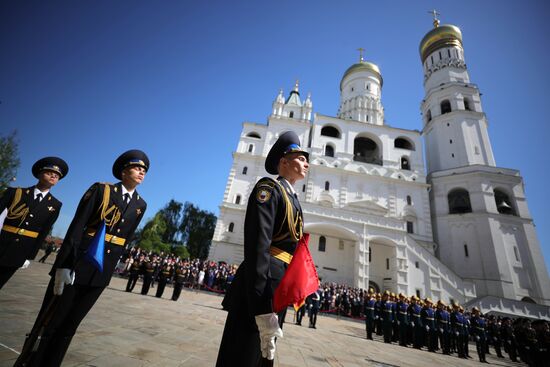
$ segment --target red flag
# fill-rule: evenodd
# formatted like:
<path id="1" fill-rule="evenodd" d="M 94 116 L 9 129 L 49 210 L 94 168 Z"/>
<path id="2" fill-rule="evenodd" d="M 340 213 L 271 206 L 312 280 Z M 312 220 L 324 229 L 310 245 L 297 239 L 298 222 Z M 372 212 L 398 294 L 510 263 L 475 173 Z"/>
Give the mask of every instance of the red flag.
<path id="1" fill-rule="evenodd" d="M 302 304 L 305 300 L 307 296 L 317 291 L 319 285 L 317 272 L 308 247 L 309 234 L 305 233 L 297 244 L 296 250 L 290 263 L 280 283 L 275 291 L 273 302 L 273 306 L 274 312 L 279 312 L 286 308 L 289 304 Z"/>

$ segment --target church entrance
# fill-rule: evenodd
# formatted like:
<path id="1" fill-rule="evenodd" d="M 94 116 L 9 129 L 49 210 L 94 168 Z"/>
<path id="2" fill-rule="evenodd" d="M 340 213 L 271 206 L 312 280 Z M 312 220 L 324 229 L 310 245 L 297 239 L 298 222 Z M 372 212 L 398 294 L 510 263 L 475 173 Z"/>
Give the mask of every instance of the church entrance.
<path id="1" fill-rule="evenodd" d="M 355 252 L 357 244 L 357 240 L 354 233 L 347 229 L 337 225 L 326 223 L 315 223 L 306 225 L 305 232 L 310 233 L 309 248 L 317 269 L 318 275 L 322 282 L 334 282 L 350 286 L 354 286 L 355 264 Z"/>
<path id="2" fill-rule="evenodd" d="M 371 282 L 378 286 L 381 292 L 388 290 L 396 293 L 397 287 L 397 271 L 396 248 L 392 241 L 385 239 L 373 239 L 369 241 L 369 286 Z"/>

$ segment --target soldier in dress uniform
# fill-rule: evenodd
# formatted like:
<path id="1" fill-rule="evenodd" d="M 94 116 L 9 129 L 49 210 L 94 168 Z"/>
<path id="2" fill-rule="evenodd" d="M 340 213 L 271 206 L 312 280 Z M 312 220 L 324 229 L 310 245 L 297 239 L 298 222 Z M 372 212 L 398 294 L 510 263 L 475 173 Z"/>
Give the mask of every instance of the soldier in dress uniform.
<path id="1" fill-rule="evenodd" d="M 43 303 L 33 330 L 40 329 L 45 325 L 38 325 L 44 318 L 42 314 L 48 315 L 49 322 L 43 334 L 36 351 L 28 361 L 28 355 L 21 354 L 15 365 L 50 367 L 60 365 L 80 323 L 91 309 L 109 282 L 119 259 L 125 250 L 124 246 L 132 237 L 146 210 L 146 203 L 135 188 L 142 182 L 149 167 L 149 158 L 140 150 L 130 150 L 119 156 L 114 163 L 112 170 L 114 177 L 122 181 L 116 184 L 94 183 L 82 197 L 51 271 L 51 279 L 47 289 Z M 93 244 L 94 236 L 104 223 L 105 233 L 102 269 L 98 268 L 89 258 L 88 249 Z"/>
<path id="2" fill-rule="evenodd" d="M 485 348 L 486 338 L 486 321 L 482 316 L 479 309 L 477 307 L 473 307 L 472 312 L 471 324 L 472 332 L 474 336 L 476 343 L 476 347 L 478 355 L 480 362 L 487 363 L 485 356 L 486 352 L 486 346 Z"/>
<path id="3" fill-rule="evenodd" d="M 365 316 L 366 328 L 367 339 L 373 340 L 372 334 L 374 330 L 375 320 L 375 310 L 376 296 L 373 288 L 370 288 L 368 292 L 367 301 L 365 302 L 364 311 Z"/>
<path id="4" fill-rule="evenodd" d="M 397 311 L 396 311 L 398 330 L 398 335 L 399 345 L 403 346 L 407 346 L 408 343 L 407 338 L 407 333 L 409 325 L 409 321 L 408 312 L 409 305 L 406 298 L 404 294 L 400 293 L 399 296 L 399 300 L 397 304 Z"/>
<path id="5" fill-rule="evenodd" d="M 157 267 L 158 267 L 156 255 L 152 255 L 152 259 L 146 258 L 143 265 L 143 280 L 141 292 L 142 295 L 147 295 L 152 283 Z"/>
<path id="6" fill-rule="evenodd" d="M 435 344 L 437 343 L 437 339 L 435 327 L 434 313 L 432 307 L 432 302 L 430 298 L 425 298 L 423 307 L 421 313 L 422 322 L 424 326 L 425 330 L 424 339 L 424 344 L 430 352 L 435 352 Z"/>
<path id="7" fill-rule="evenodd" d="M 239 267 L 232 284 L 223 301 L 224 309 L 229 310 L 220 347 L 216 366 L 238 366 L 242 367 L 272 364 L 275 352 L 275 338 L 282 336 L 281 326 L 285 311 L 278 315 L 273 312 L 272 301 L 274 292 L 283 276 L 302 235 L 303 227 L 302 210 L 293 186 L 297 181 L 305 178 L 309 167 L 308 160 L 309 154 L 302 149 L 297 135 L 290 131 L 281 135 L 270 150 L 265 162 L 266 172 L 279 176 L 276 180 L 265 178 L 260 179 L 252 191 L 248 200 L 244 228 L 244 260 Z"/>
<path id="8" fill-rule="evenodd" d="M 504 349 L 508 354 L 510 358 L 513 362 L 517 362 L 517 347 L 516 338 L 512 324 L 510 318 L 504 317 L 502 320 L 502 324 L 500 332 L 503 343 Z"/>
<path id="9" fill-rule="evenodd" d="M 464 350 L 464 317 L 460 311 L 460 307 L 457 303 L 453 303 L 453 310 L 450 316 L 452 340 L 458 354 L 459 358 L 466 358 Z"/>
<path id="10" fill-rule="evenodd" d="M 320 306 L 320 299 L 321 301 L 320 293 L 320 289 L 317 290 L 317 291 L 312 294 L 308 296 L 307 301 L 308 307 L 309 327 L 312 328 L 316 329 L 316 326 L 317 316 Z"/>
<path id="11" fill-rule="evenodd" d="M 174 275 L 174 282 L 172 298 L 173 302 L 178 300 L 186 278 L 186 271 L 185 267 L 182 263 L 181 261 L 175 266 Z"/>
<path id="12" fill-rule="evenodd" d="M 439 343 L 441 347 L 444 354 L 450 354 L 449 330 L 450 324 L 450 316 L 447 310 L 446 305 L 442 300 L 438 300 L 437 305 L 437 309 L 435 313 L 436 324 L 437 328 L 437 334 L 439 338 Z"/>
<path id="13" fill-rule="evenodd" d="M 155 296 L 160 299 L 162 296 L 167 283 L 170 279 L 172 279 L 174 272 L 173 260 L 170 258 L 168 258 L 166 264 L 162 265 L 161 269 L 159 273 L 158 284 L 156 294 Z"/>
<path id="14" fill-rule="evenodd" d="M 140 253 L 139 258 L 134 259 L 130 267 L 129 273 L 130 272 L 126 288 L 126 292 L 132 292 L 139 278 L 140 274 L 142 274 L 143 270 L 145 255 L 144 253 Z"/>
<path id="15" fill-rule="evenodd" d="M 392 339 L 393 318 L 394 314 L 393 309 L 394 304 L 391 299 L 391 294 L 389 291 L 385 291 L 382 298 L 382 319 L 383 337 L 385 343 L 391 343 Z"/>
<path id="16" fill-rule="evenodd" d="M 68 165 L 59 157 L 47 157 L 39 160 L 32 166 L 32 175 L 39 180 L 36 185 L 26 188 L 9 188 L 5 191 L 0 199 L 0 213 L 7 211 L 0 234 L 0 290 L 19 268 L 26 268 L 36 256 L 44 240 L 58 217 L 62 204 L 50 192 L 51 188 L 56 185 L 58 181 L 66 176 L 68 172 Z"/>
<path id="17" fill-rule="evenodd" d="M 423 337 L 424 331 L 421 316 L 421 308 L 418 303 L 419 299 L 415 294 L 411 298 L 411 304 L 409 307 L 409 317 L 411 326 L 413 330 L 413 347 L 417 349 L 421 349 L 423 344 Z"/>

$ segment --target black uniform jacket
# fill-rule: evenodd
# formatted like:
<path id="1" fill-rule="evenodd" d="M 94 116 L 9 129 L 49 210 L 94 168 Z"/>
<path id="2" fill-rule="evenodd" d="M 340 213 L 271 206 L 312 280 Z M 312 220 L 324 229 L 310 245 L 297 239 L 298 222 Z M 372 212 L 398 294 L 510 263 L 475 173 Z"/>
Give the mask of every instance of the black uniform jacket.
<path id="1" fill-rule="evenodd" d="M 125 251 L 125 246 L 131 239 L 146 210 L 146 203 L 135 190 L 130 201 L 126 207 L 123 199 L 121 183 L 114 184 L 95 183 L 88 190 L 81 199 L 74 217 L 69 227 L 50 275 L 54 275 L 56 268 L 66 268 L 75 270 L 75 284 L 103 287 L 108 285 L 119 258 Z M 103 216 L 106 223 L 106 236 L 104 254 L 103 271 L 101 272 L 84 256 L 88 247 Z M 106 187 L 109 187 L 109 195 L 107 203 L 105 192 Z M 120 239 L 125 240 L 122 244 Z"/>
<path id="2" fill-rule="evenodd" d="M 0 234 L 0 266 L 11 267 L 20 267 L 24 263 L 26 259 L 34 259 L 41 245 L 58 217 L 62 203 L 49 193 L 38 203 L 34 203 L 34 186 L 27 188 L 8 188 L 0 199 L 0 213 L 7 209 L 8 212 L 3 224 L 3 228 Z M 27 236 L 25 232 L 32 235 Z"/>
<path id="3" fill-rule="evenodd" d="M 273 294 L 284 274 L 288 264 L 270 255 L 270 245 L 292 255 L 296 249 L 297 241 L 293 239 L 290 233 L 293 225 L 295 232 L 301 233 L 303 224 L 302 211 L 298 199 L 293 195 L 288 182 L 282 178 L 278 178 L 278 183 L 269 178 L 262 178 L 255 186 L 248 200 L 244 228 L 244 260 L 237 271 L 233 282 L 223 302 L 224 309 L 231 311 L 234 308 L 246 308 L 248 314 L 253 320 L 253 316 L 273 312 L 272 305 Z M 291 204 L 294 221 L 289 227 L 286 201 L 282 191 L 283 187 L 286 192 L 286 196 Z"/>

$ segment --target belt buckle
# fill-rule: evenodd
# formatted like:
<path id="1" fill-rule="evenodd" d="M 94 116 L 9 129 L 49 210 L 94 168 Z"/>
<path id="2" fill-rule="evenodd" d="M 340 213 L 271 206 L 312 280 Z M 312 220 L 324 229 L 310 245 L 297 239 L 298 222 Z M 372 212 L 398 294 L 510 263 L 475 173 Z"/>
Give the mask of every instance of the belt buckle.
<path id="1" fill-rule="evenodd" d="M 22 235 L 25 233 L 25 229 L 18 229 L 17 234 Z"/>
<path id="2" fill-rule="evenodd" d="M 108 242 L 113 242 L 113 244 L 116 240 L 118 238 L 116 236 L 112 236 L 111 240 Z"/>

